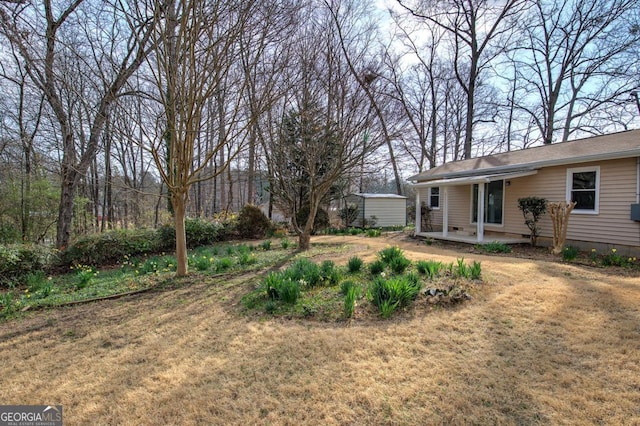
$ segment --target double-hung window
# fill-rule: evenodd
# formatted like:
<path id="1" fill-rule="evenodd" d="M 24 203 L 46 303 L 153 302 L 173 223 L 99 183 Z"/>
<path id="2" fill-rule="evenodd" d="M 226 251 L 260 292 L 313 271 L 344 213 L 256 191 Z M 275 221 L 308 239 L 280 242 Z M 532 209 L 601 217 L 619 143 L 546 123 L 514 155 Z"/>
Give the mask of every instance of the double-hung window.
<path id="1" fill-rule="evenodd" d="M 599 187 L 600 173 L 599 166 L 575 168 L 567 169 L 566 199 L 576 203 L 573 212 L 581 214 L 597 214 L 599 209 Z"/>
<path id="2" fill-rule="evenodd" d="M 438 187 L 432 187 L 430 188 L 429 199 L 429 206 L 433 209 L 438 209 L 440 206 L 440 188 Z"/>

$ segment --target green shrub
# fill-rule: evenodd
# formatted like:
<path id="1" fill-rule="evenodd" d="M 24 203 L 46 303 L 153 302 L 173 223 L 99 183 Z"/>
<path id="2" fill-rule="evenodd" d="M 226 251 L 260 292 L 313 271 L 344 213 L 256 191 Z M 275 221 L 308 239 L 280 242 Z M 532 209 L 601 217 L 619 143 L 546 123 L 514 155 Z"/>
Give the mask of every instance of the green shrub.
<path id="1" fill-rule="evenodd" d="M 186 218 L 185 223 L 186 242 L 189 249 L 213 244 L 216 242 L 228 239 L 230 233 L 225 227 L 225 225 L 209 221 L 199 218 Z M 175 226 L 171 223 L 158 228 L 156 237 L 157 243 L 155 252 L 175 249 Z"/>
<path id="2" fill-rule="evenodd" d="M 95 266 L 100 265 L 112 265 L 122 262 L 125 256 L 135 256 L 154 253 L 161 251 L 157 233 L 153 230 L 142 230 L 114 230 L 103 233 L 86 236 L 79 239 L 62 253 L 61 261 L 64 266 L 75 264 L 91 265 Z"/>
<path id="3" fill-rule="evenodd" d="M 48 269 L 50 265 L 57 262 L 58 254 L 56 250 L 50 247 L 44 246 L 18 244 L 6 246 L 0 245 L 0 288 L 14 286 L 23 283 L 28 274 Z"/>
<path id="4" fill-rule="evenodd" d="M 412 261 L 402 256 L 401 257 L 397 257 L 392 259 L 389 263 L 389 266 L 394 273 L 397 274 L 403 274 L 407 268 L 408 268 Z"/>
<path id="5" fill-rule="evenodd" d="M 0 311 L 1 315 L 5 316 L 12 313 L 15 309 L 14 296 L 12 291 L 8 292 L 0 295 L 0 307 L 2 307 L 2 311 Z"/>
<path id="6" fill-rule="evenodd" d="M 357 235 L 358 235 L 364 232 L 363 230 L 356 228 L 349 228 L 348 233 L 349 231 L 349 234 L 354 236 Z"/>
<path id="7" fill-rule="evenodd" d="M 361 269 L 363 265 L 363 260 L 356 256 L 352 256 L 354 257 L 349 258 L 347 265 L 348 271 L 351 273 L 358 273 Z"/>
<path id="8" fill-rule="evenodd" d="M 612 248 L 610 252 L 602 257 L 602 266 L 626 266 L 632 264 L 634 260 L 631 258 L 624 257 L 618 254 L 616 248 Z M 564 257 L 564 250 L 563 252 L 563 259 Z"/>
<path id="9" fill-rule="evenodd" d="M 382 260 L 377 260 L 369 264 L 369 272 L 373 275 L 378 275 L 383 272 L 385 268 L 385 264 Z"/>
<path id="10" fill-rule="evenodd" d="M 373 281 L 370 290 L 371 298 L 374 305 L 378 307 L 383 317 L 386 318 L 391 315 L 396 308 L 406 305 L 416 298 L 420 290 L 420 284 L 405 276 L 396 276 L 387 279 L 383 277 L 376 277 Z"/>
<path id="11" fill-rule="evenodd" d="M 211 260 L 208 256 L 204 255 L 199 255 L 194 257 L 194 259 L 193 263 L 195 267 L 198 271 L 204 271 L 208 270 L 211 266 Z"/>
<path id="12" fill-rule="evenodd" d="M 509 253 L 513 250 L 508 245 L 498 241 L 494 241 L 481 245 L 475 247 L 487 253 Z"/>
<path id="13" fill-rule="evenodd" d="M 251 205 L 245 205 L 240 212 L 237 221 L 236 230 L 240 238 L 248 238 L 257 239 L 264 238 L 268 231 L 273 227 L 271 222 L 258 207 Z"/>
<path id="14" fill-rule="evenodd" d="M 330 223 L 328 213 L 323 209 L 319 207 L 316 213 L 312 234 L 316 234 L 318 232 L 329 228 Z M 306 204 L 299 210 L 296 216 L 297 222 L 299 224 L 305 224 L 310 213 L 309 204 Z"/>
<path id="15" fill-rule="evenodd" d="M 257 259 L 250 253 L 241 253 L 238 259 L 238 264 L 242 266 L 251 265 L 256 263 Z"/>
<path id="16" fill-rule="evenodd" d="M 562 257 L 564 261 L 570 262 L 576 259 L 577 256 L 580 250 L 576 247 L 568 245 L 563 249 L 562 253 Z"/>

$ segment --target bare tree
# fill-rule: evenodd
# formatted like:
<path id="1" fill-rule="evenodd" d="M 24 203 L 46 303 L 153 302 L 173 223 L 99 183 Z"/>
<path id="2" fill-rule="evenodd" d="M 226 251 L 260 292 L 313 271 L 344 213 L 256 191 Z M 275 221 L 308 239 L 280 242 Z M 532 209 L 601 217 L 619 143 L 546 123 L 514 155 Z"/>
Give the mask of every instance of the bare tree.
<path id="1" fill-rule="evenodd" d="M 128 14 L 129 6 L 124 1 L 108 2 L 96 2 L 75 0 L 61 8 L 50 0 L 44 0 L 42 6 L 28 2 L 0 3 L 0 29 L 23 58 L 28 75 L 45 96 L 59 126 L 62 143 L 61 192 L 58 216 L 56 244 L 61 249 L 66 247 L 70 241 L 75 193 L 81 179 L 85 174 L 99 150 L 108 111 L 129 78 L 139 67 L 147 53 L 150 31 L 153 26 L 152 20 L 145 16 L 140 20 L 135 20 Z M 118 30 L 104 40 L 85 38 L 101 33 L 101 28 L 88 29 L 82 26 L 93 22 L 88 17 L 106 14 L 118 22 Z M 91 105 L 85 105 L 88 122 L 81 126 L 77 122 L 78 105 L 91 101 Z M 63 70 L 71 58 L 71 63 L 93 64 L 80 70 Z M 92 86 L 96 97 L 87 99 L 86 93 L 81 93 L 77 85 L 78 80 L 82 82 L 79 88 Z M 78 148 L 79 134 L 88 129 L 81 152 Z"/>
<path id="2" fill-rule="evenodd" d="M 534 121 L 544 143 L 549 144 L 558 139 L 565 142 L 573 132 L 580 129 L 591 132 L 601 132 L 602 123 L 596 123 L 596 130 L 589 123 L 589 115 L 605 106 L 617 104 L 639 85 L 637 77 L 636 62 L 629 53 L 640 44 L 640 24 L 637 11 L 640 7 L 638 0 L 598 0 L 546 1 L 538 0 L 525 21 L 527 25 L 522 28 L 527 38 L 527 43 L 513 54 L 521 90 L 526 94 L 518 105 Z"/>
<path id="3" fill-rule="evenodd" d="M 278 108 L 279 124 L 270 138 L 265 139 L 265 154 L 271 178 L 271 191 L 292 217 L 293 225 L 299 239 L 299 249 L 309 250 L 311 235 L 319 205 L 337 182 L 360 164 L 362 158 L 380 146 L 380 139 L 370 133 L 371 117 L 374 113 L 370 99 L 356 79 L 344 56 L 344 50 L 329 11 L 320 9 L 309 9 L 289 60 L 288 81 L 292 83 Z M 308 212 L 303 223 L 299 223 L 299 212 L 304 209 Z"/>
<path id="4" fill-rule="evenodd" d="M 156 50 L 149 60 L 163 110 L 159 118 L 160 127 L 155 137 L 148 135 L 149 142 L 146 146 L 152 155 L 161 178 L 168 189 L 173 207 L 176 235 L 177 276 L 182 276 L 188 273 L 186 245 L 185 220 L 189 189 L 195 183 L 209 179 L 224 172 L 243 146 L 251 119 L 244 102 L 247 81 L 241 68 L 236 66 L 240 56 L 240 40 L 250 24 L 259 2 L 236 0 L 224 0 L 213 3 L 206 0 L 175 0 L 168 2 L 156 2 L 156 15 L 161 22 L 154 34 Z M 196 159 L 195 152 L 199 135 L 207 128 L 213 141 Z M 218 154 L 225 160 L 215 169 L 209 167 L 212 159 Z M 169 144 L 165 144 L 165 133 Z"/>
<path id="5" fill-rule="evenodd" d="M 464 134 L 464 158 L 470 158 L 472 154 L 473 131 L 476 120 L 477 91 L 483 71 L 487 69 L 490 63 L 505 47 L 510 34 L 513 30 L 512 21 L 520 14 L 527 4 L 528 0 L 508 0 L 497 3 L 487 0 L 459 0 L 428 2 L 420 1 L 413 3 L 406 0 L 398 0 L 399 4 L 413 15 L 429 24 L 434 24 L 448 31 L 452 37 L 454 57 L 453 61 L 455 76 L 466 95 L 466 112 Z"/>

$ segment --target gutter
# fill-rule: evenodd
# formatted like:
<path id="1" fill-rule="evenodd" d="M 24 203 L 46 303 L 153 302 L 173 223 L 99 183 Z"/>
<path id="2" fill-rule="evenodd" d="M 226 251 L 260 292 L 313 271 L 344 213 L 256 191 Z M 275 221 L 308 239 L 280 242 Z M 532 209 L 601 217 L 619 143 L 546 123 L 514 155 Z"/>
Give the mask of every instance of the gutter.
<path id="1" fill-rule="evenodd" d="M 512 164 L 489 168 L 477 169 L 430 175 L 420 179 L 420 174 L 409 177 L 408 181 L 412 182 L 425 181 L 444 178 L 467 177 L 478 175 L 505 173 L 512 171 L 519 171 L 523 169 L 538 169 L 544 167 L 582 163 L 627 158 L 640 155 L 640 147 L 632 150 L 616 152 L 617 153 L 603 153 L 574 158 L 566 158 L 551 160 L 547 160 L 525 163 Z M 638 195 L 640 195 L 640 185 L 639 183 Z"/>

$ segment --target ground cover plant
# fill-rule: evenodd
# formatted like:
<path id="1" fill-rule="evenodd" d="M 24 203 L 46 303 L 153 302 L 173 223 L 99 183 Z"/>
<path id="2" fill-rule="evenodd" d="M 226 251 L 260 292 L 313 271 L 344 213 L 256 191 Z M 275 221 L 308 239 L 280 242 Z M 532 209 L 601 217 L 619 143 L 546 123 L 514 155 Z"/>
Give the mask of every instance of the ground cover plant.
<path id="1" fill-rule="evenodd" d="M 112 267 L 102 270 L 94 266 L 83 264 L 72 264 L 66 273 L 58 274 L 46 274 L 42 269 L 27 274 L 24 284 L 8 286 L 4 291 L 0 290 L 0 319 L 10 318 L 21 312 L 46 307 L 52 307 L 96 299 L 107 298 L 129 293 L 149 290 L 170 283 L 176 268 L 175 256 L 162 253 L 158 255 L 142 256 L 123 255 L 118 267 Z M 261 243 L 259 251 L 252 245 L 223 243 L 213 246 L 200 247 L 192 251 L 188 258 L 189 265 L 194 268 L 194 276 L 207 277 L 214 277 L 221 274 L 240 273 L 259 270 L 273 265 L 290 255 L 291 250 L 265 248 L 265 243 Z"/>
<path id="2" fill-rule="evenodd" d="M 358 297 L 352 320 L 329 322 L 263 314 L 249 317 L 240 299 L 260 281 L 262 273 L 230 275 L 201 275 L 174 281 L 164 289 L 101 302 L 33 312 L 0 323 L 0 361 L 4 366 L 0 398 L 4 401 L 55 401 L 65 407 L 65 424 L 93 424 L 98 417 L 105 424 L 136 425 L 150 422 L 168 424 L 487 424 L 577 424 L 635 424 L 640 404 L 638 377 L 640 282 L 637 270 L 624 267 L 597 268 L 553 260 L 491 256 L 465 251 L 465 263 L 481 262 L 484 284 L 462 308 L 444 309 L 423 304 L 425 290 L 460 279 L 449 277 L 449 265 L 455 270 L 461 252 L 438 244 L 429 247 L 406 238 L 348 239 L 350 245 L 342 249 L 346 237 L 321 236 L 313 238 L 312 252 L 305 255 L 316 264 L 332 259 L 338 268 L 345 267 L 349 257 L 357 256 L 367 264 L 377 259 L 376 253 L 390 244 L 398 245 L 416 269 L 421 259 L 444 265 L 433 281 L 422 275 L 424 287 L 406 314 L 393 313 L 390 320 L 380 320 L 380 314 L 363 316 L 363 295 Z M 338 288 L 348 279 L 358 286 L 358 275 L 347 275 Z M 344 297 L 341 292 L 337 309 L 344 315 Z M 283 268 L 300 258 L 294 252 Z M 313 291 L 327 291 L 328 287 L 316 286 Z M 98 279 L 111 272 L 101 270 Z"/>
<path id="3" fill-rule="evenodd" d="M 472 281 L 481 282 L 481 264 L 476 261 L 468 265 L 463 258 L 446 265 L 429 261 L 420 261 L 412 268 L 412 263 L 398 246 L 389 246 L 376 253 L 376 258 L 365 269 L 363 260 L 356 256 L 350 257 L 345 266 L 337 266 L 332 260 L 325 260 L 319 263 L 305 257 L 295 260 L 285 269 L 271 272 L 250 292 L 243 297 L 243 305 L 249 311 L 292 317 L 314 317 L 321 320 L 331 320 L 352 319 L 357 308 L 366 315 L 374 314 L 386 319 L 399 309 L 410 307 L 428 281 L 432 286 L 436 283 L 445 290 L 437 289 L 445 296 L 452 294 L 454 287 L 466 296 Z M 464 299 L 442 297 L 435 299 L 424 291 L 424 297 L 430 297 L 429 303 L 440 304 L 459 302 Z M 438 269 L 428 266 L 423 265 L 439 265 Z"/>

